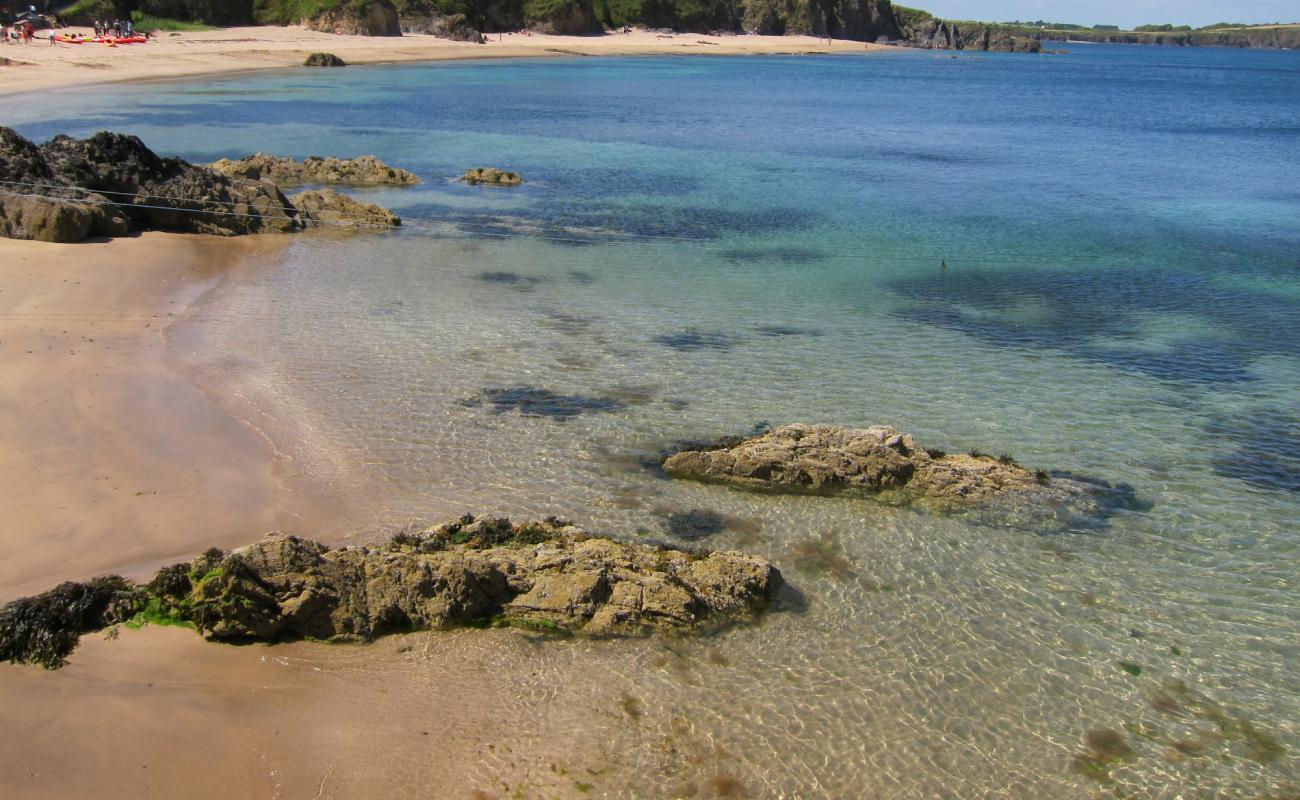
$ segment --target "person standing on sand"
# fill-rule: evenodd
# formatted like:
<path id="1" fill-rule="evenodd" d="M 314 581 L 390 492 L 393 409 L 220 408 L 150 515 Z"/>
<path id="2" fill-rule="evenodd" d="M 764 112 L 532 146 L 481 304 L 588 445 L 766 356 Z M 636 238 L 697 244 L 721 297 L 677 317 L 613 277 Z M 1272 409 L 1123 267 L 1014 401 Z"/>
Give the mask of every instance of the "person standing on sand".
<path id="1" fill-rule="evenodd" d="M 47 37 L 48 35 L 49 46 L 55 46 L 56 40 L 56 36 L 55 32 L 52 27 L 48 32 Z"/>

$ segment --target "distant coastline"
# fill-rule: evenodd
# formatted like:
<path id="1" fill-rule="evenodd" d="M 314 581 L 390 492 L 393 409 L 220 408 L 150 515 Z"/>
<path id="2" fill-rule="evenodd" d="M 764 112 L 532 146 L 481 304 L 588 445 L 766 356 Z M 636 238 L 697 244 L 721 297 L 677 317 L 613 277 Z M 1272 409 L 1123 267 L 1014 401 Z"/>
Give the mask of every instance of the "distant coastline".
<path id="1" fill-rule="evenodd" d="M 568 56 L 731 55 L 786 55 L 859 53 L 894 49 L 882 45 L 798 35 L 786 36 L 670 34 L 644 30 L 600 36 L 570 36 L 535 34 L 491 34 L 481 44 L 418 34 L 389 37 L 325 33 L 298 26 L 259 26 L 199 31 L 160 33 L 151 43 L 110 48 L 98 44 L 6 46 L 0 52 L 12 62 L 0 68 L 0 96 L 101 84 L 224 75 L 269 69 L 302 68 L 303 60 L 312 52 L 327 51 L 354 65 L 493 58 L 548 58 Z"/>

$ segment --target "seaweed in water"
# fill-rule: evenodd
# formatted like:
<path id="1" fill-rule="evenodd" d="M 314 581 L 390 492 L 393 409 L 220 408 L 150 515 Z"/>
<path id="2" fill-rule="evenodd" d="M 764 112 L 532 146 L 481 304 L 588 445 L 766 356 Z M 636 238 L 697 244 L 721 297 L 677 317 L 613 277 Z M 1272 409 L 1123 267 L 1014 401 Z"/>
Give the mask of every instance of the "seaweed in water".
<path id="1" fill-rule="evenodd" d="M 734 345 L 733 337 L 718 331 L 701 331 L 690 329 L 673 334 L 661 334 L 652 338 L 654 342 L 681 352 L 689 352 L 706 350 L 725 351 L 732 349 Z"/>
<path id="2" fill-rule="evenodd" d="M 696 540 L 718 534 L 726 528 L 726 517 L 716 512 L 698 509 L 692 509 L 687 511 L 671 512 L 666 515 L 666 523 L 668 531 L 673 535 L 688 540 Z"/>
<path id="3" fill-rule="evenodd" d="M 523 416 L 544 417 L 564 421 L 589 412 L 613 412 L 625 409 L 626 403 L 614 397 L 599 397 L 580 395 L 563 395 L 547 389 L 529 386 L 518 386 L 507 388 L 495 388 L 484 390 L 481 398 L 492 406 L 493 413 L 500 414 L 517 409 Z M 464 404 L 473 405 L 472 399 Z"/>
<path id="4" fill-rule="evenodd" d="M 1212 467 L 1216 474 L 1237 479 L 1257 488 L 1300 493 L 1300 422 L 1294 413 L 1289 413 L 1277 405 L 1214 419 L 1206 428 L 1207 434 L 1230 443 L 1224 447 L 1216 447 Z"/>
<path id="5" fill-rule="evenodd" d="M 823 331 L 816 329 L 782 325 L 763 325 L 756 328 L 757 332 L 760 336 L 771 337 L 803 336 L 814 337 L 820 337 L 824 335 Z"/>
<path id="6" fill-rule="evenodd" d="M 475 277 L 483 282 L 510 286 L 519 291 L 533 291 L 542 279 L 534 276 L 524 276 L 508 271 L 487 271 L 479 274 Z"/>
<path id="7" fill-rule="evenodd" d="M 942 281 L 930 276 L 893 281 L 891 287 L 913 301 L 895 312 L 909 319 L 965 333 L 994 345 L 1019 348 L 1034 347 L 1057 349 L 1088 361 L 1165 380 L 1208 385 L 1254 381 L 1250 367 L 1255 360 L 1268 355 L 1294 356 L 1300 349 L 1296 337 L 1277 335 L 1293 327 L 1300 304 L 1293 298 L 1229 288 L 1205 276 L 1188 271 L 1109 269 L 1085 271 L 1005 271 L 946 274 Z M 1152 315 L 1178 315 L 1196 319 L 1208 333 L 1166 344 L 1149 338 L 1143 327 Z"/>
<path id="8" fill-rule="evenodd" d="M 724 250 L 720 253 L 724 260 L 741 263 L 762 263 L 807 264 L 827 259 L 827 255 L 822 251 L 810 248 L 790 247 L 775 247 L 773 248 L 733 248 Z"/>

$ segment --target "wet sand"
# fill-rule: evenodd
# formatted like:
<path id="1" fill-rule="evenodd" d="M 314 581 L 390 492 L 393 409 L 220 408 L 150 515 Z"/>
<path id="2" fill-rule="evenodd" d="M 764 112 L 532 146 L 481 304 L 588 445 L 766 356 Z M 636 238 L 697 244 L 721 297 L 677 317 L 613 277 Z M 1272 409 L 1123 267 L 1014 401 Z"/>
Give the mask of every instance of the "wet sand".
<path id="1" fill-rule="evenodd" d="M 0 68 L 0 95 L 120 81 L 139 81 L 301 66 L 307 54 L 318 51 L 334 52 L 350 64 L 366 64 L 479 58 L 648 55 L 726 55 L 860 53 L 869 50 L 889 50 L 888 46 L 805 36 L 666 34 L 641 30 L 597 36 L 570 36 L 491 34 L 483 44 L 452 41 L 426 35 L 411 34 L 398 37 L 344 36 L 307 30 L 300 26 L 262 26 L 173 34 L 162 32 L 150 43 L 112 47 L 100 44 L 37 44 L 0 47 L 0 55 L 17 63 Z M 70 28 L 67 32 L 94 33 L 88 29 Z"/>
<path id="2" fill-rule="evenodd" d="M 221 410 L 210 398 L 165 364 L 166 330 L 219 275 L 250 253 L 280 245 L 273 239 L 232 240 L 151 233 L 135 238 L 71 245 L 0 240 L 0 356 L 6 365 L 0 381 L 0 505 L 7 511 L 0 535 L 0 601 L 47 588 L 53 582 L 114 570 L 139 577 L 161 563 L 185 557 L 210 545 L 231 546 L 276 527 L 295 528 L 300 519 L 292 493 L 279 479 L 274 451 L 257 431 Z"/>

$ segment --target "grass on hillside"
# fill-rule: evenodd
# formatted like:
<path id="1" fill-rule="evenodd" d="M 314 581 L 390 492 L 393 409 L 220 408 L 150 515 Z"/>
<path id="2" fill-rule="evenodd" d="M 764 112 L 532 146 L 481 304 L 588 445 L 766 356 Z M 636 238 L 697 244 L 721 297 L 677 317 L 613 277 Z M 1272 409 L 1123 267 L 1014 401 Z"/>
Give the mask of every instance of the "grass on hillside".
<path id="1" fill-rule="evenodd" d="M 183 31 L 188 32 L 216 30 L 216 27 L 197 22 L 190 22 L 160 17 L 155 17 L 137 10 L 131 13 L 131 18 L 135 28 L 140 31 Z"/>

